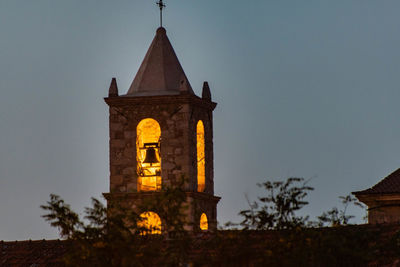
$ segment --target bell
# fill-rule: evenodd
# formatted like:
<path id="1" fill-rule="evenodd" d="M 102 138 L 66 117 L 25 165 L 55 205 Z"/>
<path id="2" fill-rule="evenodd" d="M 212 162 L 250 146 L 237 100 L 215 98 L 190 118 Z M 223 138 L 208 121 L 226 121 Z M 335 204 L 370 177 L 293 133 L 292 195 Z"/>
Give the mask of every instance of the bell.
<path id="1" fill-rule="evenodd" d="M 144 163 L 149 163 L 150 165 L 154 163 L 159 163 L 158 159 L 157 158 L 155 149 L 152 147 L 148 147 L 146 150 L 146 156 L 143 162 Z"/>

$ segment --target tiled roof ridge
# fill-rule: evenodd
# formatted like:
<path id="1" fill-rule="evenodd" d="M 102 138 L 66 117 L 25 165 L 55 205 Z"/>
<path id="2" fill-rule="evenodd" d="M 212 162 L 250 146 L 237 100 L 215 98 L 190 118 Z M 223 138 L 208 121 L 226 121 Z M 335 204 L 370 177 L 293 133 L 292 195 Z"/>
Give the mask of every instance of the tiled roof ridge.
<path id="1" fill-rule="evenodd" d="M 40 240 L 32 240 L 0 241 L 0 266 L 17 266 L 15 267 L 24 266 L 63 266 L 62 259 L 67 251 L 69 245 L 68 244 L 67 240 L 54 239 L 50 240 L 42 239 Z"/>
<path id="2" fill-rule="evenodd" d="M 27 242 L 31 243 L 48 242 L 50 243 L 55 242 L 63 242 L 68 240 L 54 239 L 48 239 L 50 240 L 45 239 L 41 239 L 35 240 L 30 239 L 28 240 L 0 240 L 1 243 L 25 243 L 23 242 L 29 243 Z"/>

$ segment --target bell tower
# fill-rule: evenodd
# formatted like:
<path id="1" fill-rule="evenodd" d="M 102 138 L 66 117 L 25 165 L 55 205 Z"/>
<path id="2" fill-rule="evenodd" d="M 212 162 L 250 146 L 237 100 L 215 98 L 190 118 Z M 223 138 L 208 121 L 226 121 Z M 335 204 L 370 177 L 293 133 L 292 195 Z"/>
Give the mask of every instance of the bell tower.
<path id="1" fill-rule="evenodd" d="M 182 68 L 163 27 L 157 29 L 156 34 L 129 89 L 125 95 L 119 95 L 116 79 L 112 79 L 108 96 L 105 100 L 109 107 L 109 124 L 110 192 L 104 194 L 109 204 L 114 201 L 121 201 L 126 206 L 134 208 L 146 198 L 154 197 L 167 187 L 182 186 L 181 179 L 185 179 L 183 186 L 186 196 L 188 228 L 194 230 L 215 230 L 217 225 L 217 204 L 220 198 L 214 196 L 213 149 L 213 120 L 212 113 L 217 104 L 211 101 L 210 89 L 206 81 L 203 85 L 202 97 L 196 96 Z M 153 211 L 146 211 L 156 216 Z M 163 225 L 163 217 L 159 218 Z"/>

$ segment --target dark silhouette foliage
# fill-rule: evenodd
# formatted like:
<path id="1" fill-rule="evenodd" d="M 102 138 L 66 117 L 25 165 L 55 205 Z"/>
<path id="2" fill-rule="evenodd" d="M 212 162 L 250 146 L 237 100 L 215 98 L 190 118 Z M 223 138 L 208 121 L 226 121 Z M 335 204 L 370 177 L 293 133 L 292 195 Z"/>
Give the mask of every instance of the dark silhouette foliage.
<path id="1" fill-rule="evenodd" d="M 308 192 L 313 190 L 313 188 L 307 185 L 303 178 L 289 178 L 283 182 L 282 181 L 272 182 L 268 181 L 262 184 L 258 184 L 258 186 L 264 188 L 267 193 L 264 197 L 259 197 L 259 202 L 254 202 L 249 204 L 250 208 L 239 213 L 244 219 L 240 224 L 245 229 L 268 230 L 273 229 L 278 230 L 287 229 L 291 229 L 298 226 L 304 226 L 309 217 L 296 216 L 296 212 L 309 203 L 305 199 L 308 194 Z"/>
<path id="2" fill-rule="evenodd" d="M 183 211 L 185 207 L 184 203 L 186 196 L 184 192 L 178 188 L 167 188 L 150 201 L 145 203 L 139 208 L 139 212 L 115 204 L 108 209 L 97 199 L 92 198 L 92 207 L 85 209 L 84 221 L 74 212 L 70 208 L 59 196 L 51 195 L 47 205 L 40 206 L 47 212 L 43 217 L 53 226 L 58 228 L 61 236 L 70 244 L 65 260 L 66 266 L 179 266 L 179 264 L 187 262 L 191 243 L 190 236 L 185 229 L 185 224 Z M 141 211 L 149 210 L 156 211 L 168 225 L 165 234 L 151 234 L 152 230 L 145 227 L 140 223 L 144 220 L 140 215 Z"/>
<path id="3" fill-rule="evenodd" d="M 58 228 L 61 236 L 67 240 L 69 248 L 64 260 L 67 266 L 371 266 L 379 266 L 393 263 L 399 254 L 400 237 L 395 226 L 350 225 L 351 215 L 346 214 L 347 207 L 354 204 L 361 206 L 352 196 L 341 197 L 343 209 L 333 208 L 319 216 L 317 221 L 311 221 L 308 216 L 300 216 L 295 213 L 308 204 L 306 197 L 313 188 L 307 185 L 303 178 L 290 178 L 281 182 L 266 182 L 259 186 L 265 189 L 265 195 L 258 198 L 255 202 L 249 203 L 249 209 L 239 212 L 243 218 L 242 222 L 227 224 L 230 229 L 226 228 L 213 232 L 187 231 L 185 227 L 186 195 L 179 187 L 165 189 L 155 197 L 143 203 L 139 210 L 152 210 L 159 214 L 165 224 L 162 234 L 148 234 L 152 230 L 140 226 L 142 219 L 139 212 L 115 204 L 107 208 L 98 200 L 92 198 L 92 207 L 85 209 L 84 221 L 57 195 L 50 195 L 50 201 L 41 207 L 47 212 L 43 217 L 53 226 Z"/>

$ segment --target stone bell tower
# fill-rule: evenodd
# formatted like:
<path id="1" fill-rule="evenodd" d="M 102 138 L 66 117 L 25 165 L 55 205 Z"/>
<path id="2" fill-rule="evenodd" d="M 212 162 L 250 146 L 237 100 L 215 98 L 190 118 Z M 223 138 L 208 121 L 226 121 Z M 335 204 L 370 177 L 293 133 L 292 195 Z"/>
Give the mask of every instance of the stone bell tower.
<path id="1" fill-rule="evenodd" d="M 187 220 L 192 230 L 216 230 L 217 204 L 220 198 L 214 196 L 213 149 L 213 124 L 212 113 L 217 104 L 211 101 L 211 95 L 208 83 L 204 81 L 202 98 L 195 95 L 166 34 L 166 30 L 160 26 L 127 93 L 123 95 L 119 95 L 116 81 L 113 77 L 109 90 L 109 94 L 105 101 L 109 107 L 110 192 L 105 194 L 107 201 L 121 201 L 133 208 L 145 198 L 151 198 L 167 187 L 179 186 L 181 179 L 185 178 L 184 189 L 188 208 L 187 215 Z M 160 218 L 161 226 L 164 218 Z"/>

